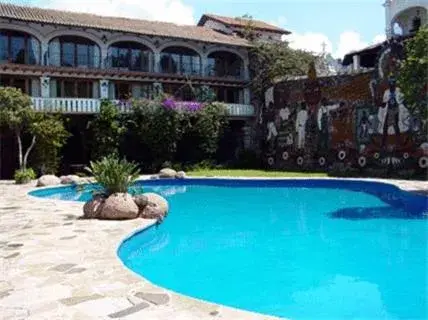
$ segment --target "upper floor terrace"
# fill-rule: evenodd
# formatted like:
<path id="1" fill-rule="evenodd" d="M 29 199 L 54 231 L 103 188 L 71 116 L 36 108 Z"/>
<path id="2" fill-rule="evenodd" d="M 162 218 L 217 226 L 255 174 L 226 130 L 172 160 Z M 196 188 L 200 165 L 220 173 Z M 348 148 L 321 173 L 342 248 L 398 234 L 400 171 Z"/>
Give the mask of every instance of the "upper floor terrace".
<path id="1" fill-rule="evenodd" d="M 222 34 L 209 28 L 197 26 L 179 26 L 167 23 L 130 19 L 97 16 L 86 14 L 17 6 L 8 4 L 0 4 L 0 64 L 27 65 L 52 69 L 73 69 L 77 72 L 91 70 L 100 70 L 108 72 L 149 73 L 153 75 L 171 75 L 185 77 L 221 78 L 246 82 L 249 79 L 248 63 L 248 52 L 249 42 L 236 36 Z"/>

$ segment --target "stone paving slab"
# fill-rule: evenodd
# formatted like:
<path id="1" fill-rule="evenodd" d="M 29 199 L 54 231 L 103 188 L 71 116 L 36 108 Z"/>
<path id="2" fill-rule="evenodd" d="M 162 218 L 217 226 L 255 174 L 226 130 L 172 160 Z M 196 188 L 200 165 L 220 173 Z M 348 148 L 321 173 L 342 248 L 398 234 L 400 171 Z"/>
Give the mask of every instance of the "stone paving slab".
<path id="1" fill-rule="evenodd" d="M 20 186 L 10 181 L 0 181 L 0 320 L 33 319 L 60 320 L 113 319 L 194 320 L 223 319 L 231 320 L 248 319 L 278 319 L 273 317 L 266 316 L 205 302 L 174 293 L 154 285 L 125 268 L 117 256 L 116 251 L 122 240 L 139 229 L 149 226 L 156 222 L 152 220 L 112 221 L 80 220 L 83 203 L 36 198 L 26 195 L 36 184 Z M 428 181 L 375 180 L 395 184 L 401 188 L 421 193 L 428 193 Z"/>

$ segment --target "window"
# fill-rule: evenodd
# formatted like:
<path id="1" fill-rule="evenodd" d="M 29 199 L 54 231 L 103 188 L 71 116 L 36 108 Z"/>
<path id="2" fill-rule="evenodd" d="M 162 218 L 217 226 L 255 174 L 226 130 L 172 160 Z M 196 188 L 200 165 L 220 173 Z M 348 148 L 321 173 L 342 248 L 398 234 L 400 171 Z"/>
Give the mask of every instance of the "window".
<path id="1" fill-rule="evenodd" d="M 0 61 L 7 61 L 9 57 L 9 41 L 7 35 L 4 34 L 0 34 Z"/>
<path id="2" fill-rule="evenodd" d="M 31 94 L 31 85 L 32 79 L 28 79 L 18 78 L 11 76 L 1 76 L 0 79 L 0 86 L 13 87 L 19 89 L 24 93 L 29 94 Z"/>
<path id="3" fill-rule="evenodd" d="M 208 56 L 208 70 L 207 74 L 210 76 L 221 77 L 228 77 L 239 78 L 242 76 L 241 72 L 242 66 L 242 62 L 241 58 L 237 55 L 233 53 L 224 51 L 221 51 L 212 53 Z"/>
<path id="4" fill-rule="evenodd" d="M 152 52 L 146 47 L 138 43 L 132 42 L 120 42 L 115 44 L 108 49 L 108 56 L 109 66 L 113 68 L 117 68 L 136 71 L 151 71 Z"/>
<path id="5" fill-rule="evenodd" d="M 177 47 L 171 47 L 164 50 L 161 54 L 160 68 L 162 73 L 182 74 L 191 75 L 195 75 L 200 74 L 200 58 L 198 54 L 192 50 L 187 48 Z"/>
<path id="6" fill-rule="evenodd" d="M 0 62 L 8 61 L 12 63 L 23 64 L 40 64 L 40 43 L 37 39 L 30 35 L 23 32 L 14 31 L 10 30 L 5 30 L 0 32 Z"/>
<path id="7" fill-rule="evenodd" d="M 78 82 L 77 85 L 77 95 L 78 97 L 91 98 L 92 96 L 92 83 L 88 82 Z"/>
<path id="8" fill-rule="evenodd" d="M 64 97 L 76 97 L 75 90 L 75 83 L 70 81 L 64 81 L 63 84 L 63 91 Z"/>
<path id="9" fill-rule="evenodd" d="M 49 65 L 70 67 L 91 68 L 98 68 L 100 65 L 100 50 L 98 46 L 88 39 L 80 37 L 66 36 L 58 37 L 52 40 L 49 45 Z"/>
<path id="10" fill-rule="evenodd" d="M 220 102 L 231 103 L 240 103 L 240 93 L 239 95 L 240 89 L 236 88 L 218 87 L 217 87 L 213 89 L 216 93 L 216 100 Z"/>
<path id="11" fill-rule="evenodd" d="M 62 61 L 61 65 L 64 66 L 69 67 L 73 67 L 75 63 L 75 48 L 73 43 L 63 43 L 62 46 L 62 53 L 61 55 Z"/>
<path id="12" fill-rule="evenodd" d="M 115 88 L 116 90 L 115 95 L 116 99 L 123 100 L 127 100 L 131 98 L 132 96 L 132 88 L 130 83 L 120 82 L 116 84 Z"/>
<path id="13" fill-rule="evenodd" d="M 98 91 L 97 93 L 98 85 L 96 82 L 91 81 L 73 80 L 60 79 L 56 81 L 56 97 L 71 98 L 94 98 L 98 96 Z"/>
<path id="14" fill-rule="evenodd" d="M 77 65 L 83 67 L 89 67 L 89 56 L 90 58 L 89 50 L 88 46 L 83 44 L 78 44 L 77 47 Z"/>

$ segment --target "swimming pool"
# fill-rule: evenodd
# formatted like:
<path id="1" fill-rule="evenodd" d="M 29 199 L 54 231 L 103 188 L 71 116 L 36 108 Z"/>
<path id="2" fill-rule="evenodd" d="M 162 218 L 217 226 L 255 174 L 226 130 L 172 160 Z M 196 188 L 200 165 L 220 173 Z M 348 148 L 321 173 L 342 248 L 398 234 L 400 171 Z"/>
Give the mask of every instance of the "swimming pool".
<path id="1" fill-rule="evenodd" d="M 402 191 L 388 184 L 343 180 L 240 180 L 218 179 L 187 179 L 183 180 L 159 180 L 139 182 L 146 192 L 158 192 L 169 199 L 171 211 L 164 223 L 140 232 L 123 242 L 118 251 L 119 256 L 127 267 L 158 285 L 199 299 L 266 314 L 295 319 L 349 319 L 427 319 L 428 223 L 427 198 Z M 62 199 L 84 201 L 91 195 L 85 192 L 77 193 L 73 187 L 35 190 L 31 195 Z"/>

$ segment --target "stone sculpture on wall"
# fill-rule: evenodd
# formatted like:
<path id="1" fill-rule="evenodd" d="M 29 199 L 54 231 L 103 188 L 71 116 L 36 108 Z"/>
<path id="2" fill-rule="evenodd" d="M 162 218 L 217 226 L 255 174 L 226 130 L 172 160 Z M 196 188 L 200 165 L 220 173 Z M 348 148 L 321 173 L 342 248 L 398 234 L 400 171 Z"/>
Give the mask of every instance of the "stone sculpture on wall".
<path id="1" fill-rule="evenodd" d="M 428 166 L 428 143 L 426 135 L 427 123 L 416 114 L 411 114 L 406 104 L 402 93 L 396 82 L 396 72 L 399 61 L 402 57 L 402 45 L 393 40 L 383 51 L 378 61 L 378 66 L 375 71 L 351 75 L 317 78 L 314 66 L 310 65 L 307 79 L 280 83 L 269 89 L 266 95 L 266 105 L 259 117 L 259 122 L 265 129 L 266 135 L 265 154 L 267 165 L 272 168 L 282 169 L 291 168 L 326 168 L 337 163 L 341 163 L 349 167 L 367 170 L 426 170 Z"/>

